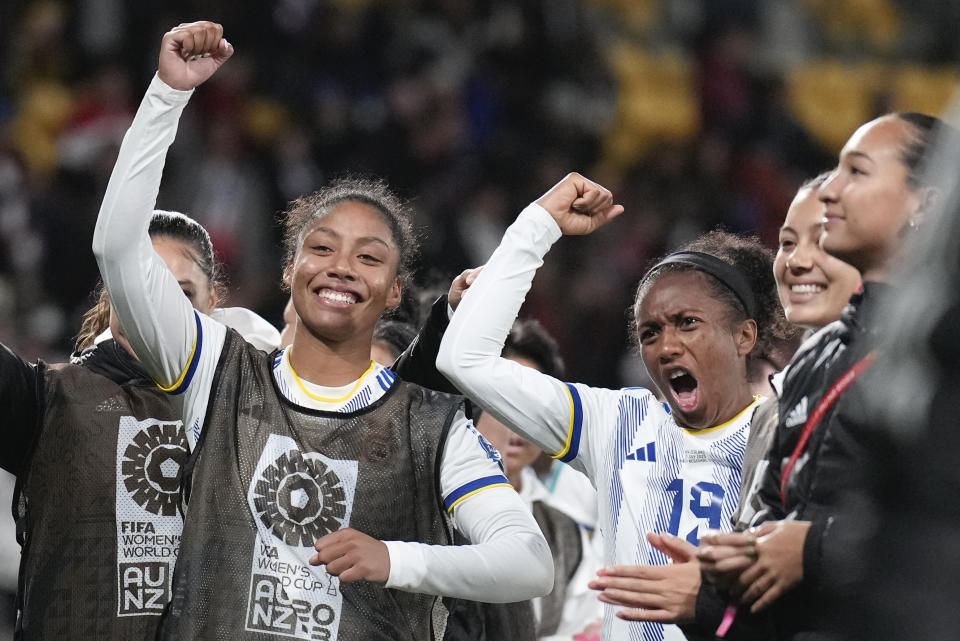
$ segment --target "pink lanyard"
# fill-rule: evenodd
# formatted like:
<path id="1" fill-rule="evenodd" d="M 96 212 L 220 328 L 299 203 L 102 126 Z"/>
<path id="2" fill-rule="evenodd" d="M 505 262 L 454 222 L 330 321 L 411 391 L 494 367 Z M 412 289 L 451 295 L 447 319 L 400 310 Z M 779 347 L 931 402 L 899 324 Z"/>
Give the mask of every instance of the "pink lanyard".
<path id="1" fill-rule="evenodd" d="M 805 449 L 807 444 L 815 429 L 825 414 L 837 399 L 855 380 L 875 362 L 877 354 L 874 350 L 858 362 L 835 383 L 821 400 L 805 424 L 799 440 L 783 471 L 780 490 L 782 504 L 786 504 L 786 491 L 789 479 L 798 459 Z M 738 607 L 736 603 L 730 603 L 725 610 L 722 620 L 715 634 L 719 638 L 724 638 L 734 622 Z"/>
<path id="2" fill-rule="evenodd" d="M 799 458 L 804 451 L 815 429 L 826 413 L 843 392 L 865 371 L 876 361 L 876 351 L 872 351 L 844 374 L 829 390 L 816 407 L 804 426 L 798 442 L 782 473 L 780 493 L 782 503 L 785 507 L 787 487 L 791 474 Z"/>

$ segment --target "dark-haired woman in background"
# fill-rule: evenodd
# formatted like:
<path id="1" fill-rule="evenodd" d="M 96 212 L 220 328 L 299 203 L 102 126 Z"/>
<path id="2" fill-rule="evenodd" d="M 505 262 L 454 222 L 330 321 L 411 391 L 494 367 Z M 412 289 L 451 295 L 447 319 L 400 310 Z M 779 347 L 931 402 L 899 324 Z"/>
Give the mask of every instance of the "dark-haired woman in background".
<path id="1" fill-rule="evenodd" d="M 179 471 L 187 456 L 187 434 L 177 401 L 162 392 L 143 370 L 119 327 L 106 290 L 102 288 L 98 302 L 85 316 L 71 364 L 27 364 L 5 347 L 0 350 L 0 407 L 4 407 L 8 444 L 0 461 L 4 469 L 18 475 L 19 495 L 15 505 L 22 549 L 18 601 L 19 614 L 17 639 L 64 638 L 83 640 L 147 640 L 155 637 L 159 616 L 170 597 L 170 584 L 183 520 L 176 508 L 179 497 Z M 212 245 L 204 227 L 182 214 L 157 211 L 148 225 L 152 244 L 195 308 L 240 326 L 244 334 L 265 348 L 275 348 L 280 336 L 266 321 L 243 309 L 217 310 L 217 269 Z"/>
<path id="2" fill-rule="evenodd" d="M 923 224 L 938 199 L 938 186 L 926 182 L 923 163 L 929 157 L 937 131 L 949 131 L 937 118 L 915 113 L 895 113 L 861 125 L 841 150 L 839 166 L 818 192 L 826 207 L 822 248 L 859 270 L 865 284 L 841 320 L 827 327 L 794 358 L 784 382 L 777 429 L 761 494 L 765 508 L 759 519 L 766 521 L 758 530 L 740 534 L 718 534 L 707 538 L 700 555 L 705 568 L 728 581 L 734 578 L 733 593 L 756 612 L 775 602 L 773 617 L 779 639 L 843 639 L 837 627 L 844 595 L 856 590 L 859 570 L 852 562 L 867 520 L 853 493 L 870 436 L 861 394 L 856 393 L 859 377 L 871 366 L 882 338 L 882 320 L 877 313 L 895 262 L 915 228 Z"/>
<path id="3" fill-rule="evenodd" d="M 852 266 L 824 252 L 820 245 L 823 232 L 824 206 L 819 197 L 819 190 L 829 177 L 830 173 L 824 173 L 800 186 L 788 210 L 779 233 L 778 251 L 774 263 L 774 272 L 780 301 L 788 321 L 807 331 L 811 335 L 839 318 L 850 297 L 860 286 L 860 275 Z M 750 526 L 760 505 L 758 497 L 759 484 L 766 468 L 766 456 L 773 438 L 777 421 L 778 400 L 772 397 L 757 409 L 744 463 L 744 483 L 741 489 L 739 505 L 734 516 L 735 530 L 743 530 Z M 782 383 L 782 373 L 774 378 L 778 393 Z"/>
<path id="4" fill-rule="evenodd" d="M 571 174 L 522 212 L 462 300 L 441 344 L 437 367 L 474 402 L 516 432 L 589 475 L 598 492 L 605 562 L 621 565 L 663 565 L 669 558 L 643 538 L 647 531 L 666 532 L 696 543 L 704 529 L 728 526 L 739 490 L 742 456 L 755 403 L 748 378 L 748 358 L 764 351 L 772 336 L 788 330 L 777 298 L 772 273 L 772 254 L 757 243 L 724 234 L 713 234 L 656 264 L 641 281 L 634 308 L 635 326 L 641 357 L 667 403 L 662 405 L 650 391 L 641 388 L 610 390 L 566 383 L 501 357 L 501 350 L 543 255 L 562 234 L 589 234 L 622 211 L 608 191 L 577 174 Z M 655 623 L 627 621 L 608 604 L 603 625 L 605 638 L 683 638 L 678 628 Z M 700 577 L 694 566 L 694 585 Z"/>

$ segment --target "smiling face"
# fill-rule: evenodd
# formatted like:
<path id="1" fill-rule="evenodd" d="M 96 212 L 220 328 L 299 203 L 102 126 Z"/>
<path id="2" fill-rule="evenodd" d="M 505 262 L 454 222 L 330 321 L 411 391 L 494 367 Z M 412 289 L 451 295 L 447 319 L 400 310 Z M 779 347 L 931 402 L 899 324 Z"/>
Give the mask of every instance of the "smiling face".
<path id="1" fill-rule="evenodd" d="M 647 291 L 636 310 L 641 357 L 653 381 L 672 409 L 675 419 L 681 426 L 692 429 L 702 429 L 716 426 L 733 418 L 751 402 L 752 397 L 746 371 L 746 356 L 756 343 L 757 327 L 753 319 L 735 323 L 731 318 L 732 312 L 726 303 L 717 299 L 706 275 L 698 271 L 663 273 Z"/>
<path id="2" fill-rule="evenodd" d="M 924 197 L 920 190 L 913 190 L 908 183 L 909 170 L 903 159 L 902 149 L 917 132 L 913 125 L 895 116 L 884 116 L 860 127 L 847 142 L 841 152 L 839 165 L 820 190 L 820 197 L 826 206 L 824 233 L 822 245 L 826 251 L 858 269 L 865 280 L 884 280 L 891 259 L 903 244 L 904 231 L 918 214 Z"/>
<path id="3" fill-rule="evenodd" d="M 843 308 L 860 283 L 860 274 L 856 269 L 823 251 L 819 244 L 823 229 L 824 204 L 820 202 L 816 189 L 804 189 L 799 192 L 790 206 L 779 235 L 779 247 L 774 263 L 774 275 L 777 282 L 778 294 L 787 319 L 792 323 L 811 329 L 817 329 L 839 318 Z"/>
<path id="4" fill-rule="evenodd" d="M 285 275 L 299 320 L 296 337 L 306 334 L 325 342 L 340 343 L 354 340 L 366 343 L 367 353 L 375 324 L 385 309 L 400 304 L 401 284 L 398 274 L 399 253 L 389 227 L 379 212 L 371 206 L 353 201 L 345 201 L 334 206 L 307 226 L 301 234 L 298 249 Z"/>

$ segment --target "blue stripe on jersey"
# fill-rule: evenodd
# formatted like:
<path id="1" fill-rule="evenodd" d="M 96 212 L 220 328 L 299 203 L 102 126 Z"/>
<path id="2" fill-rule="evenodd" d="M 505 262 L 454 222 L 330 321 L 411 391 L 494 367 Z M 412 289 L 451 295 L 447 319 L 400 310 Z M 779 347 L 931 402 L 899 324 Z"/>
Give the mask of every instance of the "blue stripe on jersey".
<path id="1" fill-rule="evenodd" d="M 742 468 L 747 439 L 747 432 L 752 422 L 747 422 L 747 429 L 741 429 L 711 446 L 711 454 L 716 453 L 721 461 L 716 465 L 714 479 L 717 484 L 724 488 L 725 498 L 722 507 L 722 524 L 728 524 L 730 518 L 735 510 L 742 480 Z M 731 496 L 734 500 L 725 500 Z"/>
<path id="2" fill-rule="evenodd" d="M 293 400 L 295 397 L 288 385 L 283 376 L 278 373 L 275 377 L 274 377 L 283 395 L 288 399 Z"/>
<path id="3" fill-rule="evenodd" d="M 170 388 L 160 388 L 164 391 L 174 395 L 182 394 L 188 387 L 197 369 L 202 348 L 202 343 L 203 333 L 199 314 L 195 309 L 194 311 L 196 326 L 196 334 L 195 345 L 185 372 L 183 374 L 180 381 Z"/>
<path id="4" fill-rule="evenodd" d="M 632 443 L 649 410 L 649 401 L 652 396 L 648 394 L 639 399 L 634 396 L 622 397 L 619 406 L 619 414 L 614 449 L 613 469 L 617 470 L 622 469 Z M 623 505 L 624 493 L 621 476 L 615 472 L 611 477 L 610 497 L 611 522 L 615 524 L 619 523 L 620 511 Z M 615 540 L 617 527 L 612 534 Z"/>
<path id="5" fill-rule="evenodd" d="M 377 375 L 377 380 L 383 390 L 385 391 L 389 390 L 391 386 L 396 379 L 396 375 L 392 371 L 387 368 L 383 368 Z"/>
<path id="6" fill-rule="evenodd" d="M 447 511 L 452 511 L 455 506 L 463 500 L 476 493 L 488 488 L 501 486 L 512 487 L 506 477 L 502 475 L 494 475 L 474 480 L 458 488 L 449 494 L 444 500 L 444 504 Z"/>
<path id="7" fill-rule="evenodd" d="M 275 370 L 279 367 L 282 361 L 284 352 L 280 351 L 275 355 L 272 368 Z"/>
<path id="8" fill-rule="evenodd" d="M 646 622 L 641 622 L 638 634 L 632 627 L 630 633 L 631 641 L 635 640 L 638 641 L 663 641 L 665 634 L 663 624 Z"/>
<path id="9" fill-rule="evenodd" d="M 365 387 L 352 398 L 348 403 L 338 410 L 339 412 L 348 413 L 365 407 L 369 404 L 372 393 L 371 389 L 369 387 Z"/>
<path id="10" fill-rule="evenodd" d="M 569 383 L 565 383 L 571 395 L 572 407 L 572 422 L 566 450 L 558 459 L 565 463 L 569 463 L 576 458 L 579 452 L 579 447 L 583 418 L 582 402 L 579 393 L 573 385 Z"/>

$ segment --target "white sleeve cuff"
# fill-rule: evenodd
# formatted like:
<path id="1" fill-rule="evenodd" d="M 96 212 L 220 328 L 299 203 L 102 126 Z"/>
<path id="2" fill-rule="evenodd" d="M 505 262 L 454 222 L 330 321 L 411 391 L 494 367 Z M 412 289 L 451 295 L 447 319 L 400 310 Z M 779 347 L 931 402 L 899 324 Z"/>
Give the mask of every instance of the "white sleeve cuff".
<path id="1" fill-rule="evenodd" d="M 173 88 L 168 85 L 159 77 L 158 73 L 155 73 L 148 89 L 148 95 L 155 95 L 164 99 L 173 104 L 181 103 L 186 104 L 194 92 L 194 89 L 186 90 L 178 90 Z"/>
<path id="2" fill-rule="evenodd" d="M 559 226 L 552 216 L 541 206 L 537 202 L 530 203 L 519 215 L 518 219 L 525 219 L 534 222 L 539 226 L 543 226 L 546 233 L 547 231 L 547 239 L 551 245 L 561 238 L 563 233 Z"/>
<path id="3" fill-rule="evenodd" d="M 415 591 L 423 582 L 426 570 L 426 563 L 420 543 L 397 541 L 383 541 L 388 550 L 390 566 L 389 575 L 385 587 L 411 591 Z"/>

